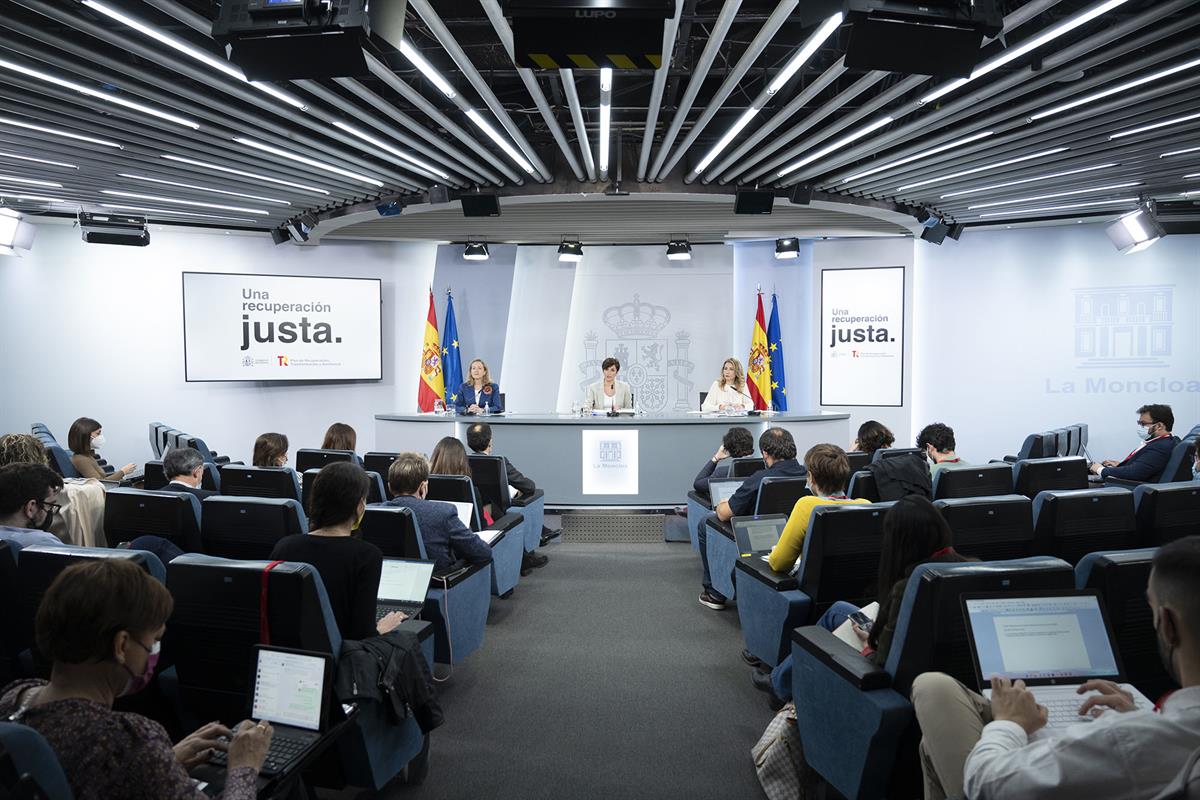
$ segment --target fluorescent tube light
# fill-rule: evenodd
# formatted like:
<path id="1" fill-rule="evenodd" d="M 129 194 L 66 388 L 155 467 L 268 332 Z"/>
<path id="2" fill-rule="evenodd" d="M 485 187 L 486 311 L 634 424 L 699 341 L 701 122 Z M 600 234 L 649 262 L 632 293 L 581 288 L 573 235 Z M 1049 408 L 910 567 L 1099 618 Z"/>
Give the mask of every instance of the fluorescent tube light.
<path id="1" fill-rule="evenodd" d="M 842 12 L 837 12 L 825 20 L 775 77 L 766 89 L 769 95 L 775 95 L 813 55 L 823 45 L 825 41 L 841 24 L 844 18 Z"/>
<path id="2" fill-rule="evenodd" d="M 0 197 L 10 200 L 16 200 L 34 202 L 41 202 L 61 204 L 68 202 L 63 199 L 36 195 L 12 194 L 6 192 L 0 191 Z"/>
<path id="3" fill-rule="evenodd" d="M 0 175 L 0 183 L 11 183 L 24 184 L 54 188 L 63 188 L 62 183 L 4 175 Z"/>
<path id="4" fill-rule="evenodd" d="M 1185 70 L 1200 66 L 1200 58 L 1198 58 L 1117 85 L 1104 90 L 1087 95 L 1029 116 L 1028 121 L 1034 121 L 1048 117 L 1079 106 L 1089 104 L 1103 98 L 1120 93 L 1144 84 L 1158 80 Z"/>
<path id="5" fill-rule="evenodd" d="M 533 165 L 487 122 L 477 110 L 469 109 L 466 113 L 468 118 L 490 138 L 515 162 L 526 172 L 532 174 L 534 170 Z"/>
<path id="6" fill-rule="evenodd" d="M 72 169 L 78 169 L 78 166 L 73 164 L 21 155 L 8 152 L 0 151 L 0 158 L 7 158 L 38 163 Z"/>
<path id="7" fill-rule="evenodd" d="M 1200 146 L 1195 147 L 1191 147 L 1173 151 L 1171 151 L 1160 154 L 1160 158 L 1170 157 L 1195 152 L 1200 151 Z"/>
<path id="8" fill-rule="evenodd" d="M 205 214 L 171 209 L 161 209 L 149 207 L 119 204 L 99 203 L 101 207 L 117 210 L 174 216 L 181 216 L 199 218 L 255 223 L 259 221 L 247 218 Z"/>
<path id="9" fill-rule="evenodd" d="M 137 174 L 117 173 L 120 177 L 189 189 L 239 197 L 287 206 L 292 205 L 289 201 L 259 196 L 209 187 L 172 181 Z"/>
<path id="10" fill-rule="evenodd" d="M 432 84 L 448 98 L 453 98 L 457 96 L 457 92 L 446 80 L 419 52 L 408 40 L 404 39 L 400 45 L 400 51 Z"/>
<path id="11" fill-rule="evenodd" d="M 124 149 L 121 144 L 107 140 L 86 136 L 55 128 L 38 125 L 7 117 L 0 116 L 0 125 L 8 125 L 48 134 L 118 149 Z"/>
<path id="12" fill-rule="evenodd" d="M 893 117 L 885 116 L 866 126 L 801 159 L 778 172 L 778 177 L 783 177 L 789 173 L 794 171 L 807 164 L 817 160 L 874 131 L 894 121 Z"/>
<path id="13" fill-rule="evenodd" d="M 1092 166 L 1012 181 L 944 194 L 939 197 L 943 199 L 977 193 L 1060 177 L 1119 166 L 1119 163 L 1107 163 Z"/>
<path id="14" fill-rule="evenodd" d="M 1129 0 L 1107 0 L 1044 31 L 1005 51 L 976 67 L 968 78 L 960 78 L 946 83 L 919 99 L 918 103 L 922 105 L 937 99 L 1059 37 L 1123 4 Z"/>
<path id="15" fill-rule="evenodd" d="M 601 172 L 607 173 L 609 166 L 610 154 L 611 122 L 611 95 L 613 76 L 613 69 L 603 67 L 600 71 L 600 116 L 598 158 L 598 165 Z"/>
<path id="16" fill-rule="evenodd" d="M 101 190 L 101 194 L 127 198 L 184 205 L 194 207 L 233 211 L 269 216 L 269 212 L 265 210 L 216 204 L 150 195 L 131 192 L 112 190 Z"/>
<path id="17" fill-rule="evenodd" d="M 250 178 L 290 187 L 304 191 L 313 192 L 328 196 L 331 192 L 320 188 L 292 182 L 211 163 L 173 155 L 162 154 L 161 158 L 181 163 L 185 163 L 207 169 Z"/>
<path id="18" fill-rule="evenodd" d="M 751 107 L 747 109 L 715 145 L 694 168 L 694 173 L 698 174 L 710 165 L 715 158 L 723 151 L 757 114 L 760 109 Z"/>
<path id="19" fill-rule="evenodd" d="M 247 146 L 325 171 L 344 176 L 356 181 L 379 187 L 385 186 L 382 181 L 296 154 L 289 151 L 249 139 L 241 137 L 233 137 L 234 141 Z"/>
<path id="20" fill-rule="evenodd" d="M 990 212 L 981 214 L 979 218 L 1001 216 L 1009 216 L 1016 214 L 1038 213 L 1074 209 L 1088 207 L 1114 205 L 1137 202 L 1137 197 L 1127 197 L 1118 199 L 1093 201 L 1027 209 L 1011 209 L 1000 212 Z"/>
<path id="21" fill-rule="evenodd" d="M 83 0 L 83 5 L 101 13 L 155 40 L 236 80 L 246 83 L 255 88 L 304 112 L 309 108 L 303 101 L 283 91 L 268 83 L 249 81 L 241 70 L 231 63 L 197 48 L 174 36 L 159 30 L 96 0 Z"/>
<path id="22" fill-rule="evenodd" d="M 995 131 L 984 131 L 928 149 L 916 154 L 885 163 L 855 174 L 843 179 L 841 183 L 845 183 L 860 179 L 869 175 L 890 169 L 942 152 L 956 148 L 977 140 L 993 135 Z"/>
<path id="23" fill-rule="evenodd" d="M 15 72 L 119 106 L 183 126 L 198 130 L 200 125 L 195 121 L 159 110 L 155 108 L 131 101 L 113 93 L 95 89 L 0 58 L 0 67 Z"/>
<path id="24" fill-rule="evenodd" d="M 999 201 L 968 206 L 968 210 L 1031 202 L 1035 202 L 1063 197 L 1128 188 L 1141 185 L 1140 181 L 1116 184 L 1047 194 L 1003 201 Z"/>
<path id="25" fill-rule="evenodd" d="M 334 121 L 335 126 L 357 137 L 383 151 L 393 155 L 443 179 L 449 179 L 449 174 L 434 166 L 412 156 L 399 149 L 356 128 L 342 121 Z"/>
<path id="26" fill-rule="evenodd" d="M 1036 153 L 953 173 L 948 174 L 898 187 L 896 191 L 903 191 L 922 186 L 997 168 L 1055 154 L 1069 150 L 1069 147 L 1060 147 Z"/>
<path id="27" fill-rule="evenodd" d="M 1138 134 L 1144 132 L 1193 120 L 1200 119 L 1200 113 L 1195 113 L 1123 131 L 1113 134 L 1108 137 L 1110 141 L 1116 139 Z"/>

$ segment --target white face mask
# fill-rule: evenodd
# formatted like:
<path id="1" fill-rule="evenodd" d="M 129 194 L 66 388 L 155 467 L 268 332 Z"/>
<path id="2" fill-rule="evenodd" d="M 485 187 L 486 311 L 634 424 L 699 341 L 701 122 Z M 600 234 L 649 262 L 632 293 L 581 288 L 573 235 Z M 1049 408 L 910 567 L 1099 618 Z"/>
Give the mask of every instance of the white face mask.
<path id="1" fill-rule="evenodd" d="M 1143 441 L 1148 441 L 1151 437 L 1150 430 L 1150 426 L 1140 425 L 1138 427 L 1138 437 Z"/>
<path id="2" fill-rule="evenodd" d="M 106 438 L 102 435 L 98 435 L 91 439 L 91 446 L 93 450 L 97 449 L 103 446 L 106 442 Z"/>

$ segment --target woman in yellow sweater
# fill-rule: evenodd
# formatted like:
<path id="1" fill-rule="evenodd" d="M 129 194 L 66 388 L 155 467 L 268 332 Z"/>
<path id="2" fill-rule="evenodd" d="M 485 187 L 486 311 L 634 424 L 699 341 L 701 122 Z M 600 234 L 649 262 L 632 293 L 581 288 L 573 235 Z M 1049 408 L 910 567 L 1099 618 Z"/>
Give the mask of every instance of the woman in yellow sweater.
<path id="1" fill-rule="evenodd" d="M 864 504 L 870 502 L 864 499 L 848 499 L 843 490 L 849 478 L 849 465 L 845 452 L 836 444 L 818 444 L 809 449 L 803 459 L 807 470 L 808 488 L 812 494 L 801 498 L 795 504 L 779 540 L 769 555 L 768 562 L 773 571 L 784 573 L 789 572 L 801 557 L 811 514 L 814 508 L 823 505 Z"/>

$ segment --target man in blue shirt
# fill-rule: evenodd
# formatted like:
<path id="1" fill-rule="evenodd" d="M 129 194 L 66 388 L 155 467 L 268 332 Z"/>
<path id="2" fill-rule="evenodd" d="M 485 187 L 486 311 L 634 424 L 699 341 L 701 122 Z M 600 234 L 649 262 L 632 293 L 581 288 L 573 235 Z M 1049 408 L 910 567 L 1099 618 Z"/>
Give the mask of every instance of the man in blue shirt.
<path id="1" fill-rule="evenodd" d="M 48 532 L 54 517 L 60 507 L 54 500 L 63 486 L 63 479 L 45 465 L 21 462 L 6 465 L 0 469 L 0 540 L 10 541 L 20 547 L 40 545 L 62 545 L 61 539 Z"/>

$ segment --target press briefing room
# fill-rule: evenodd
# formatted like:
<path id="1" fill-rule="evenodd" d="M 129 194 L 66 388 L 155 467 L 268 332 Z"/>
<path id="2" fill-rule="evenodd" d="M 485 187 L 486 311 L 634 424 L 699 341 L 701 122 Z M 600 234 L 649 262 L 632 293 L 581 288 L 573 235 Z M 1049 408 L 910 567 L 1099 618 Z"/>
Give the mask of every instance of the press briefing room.
<path id="1" fill-rule="evenodd" d="M 0 800 L 644 800 L 1177 800 L 1200 795 L 1200 3 L 1181 0 L 0 0 Z"/>

